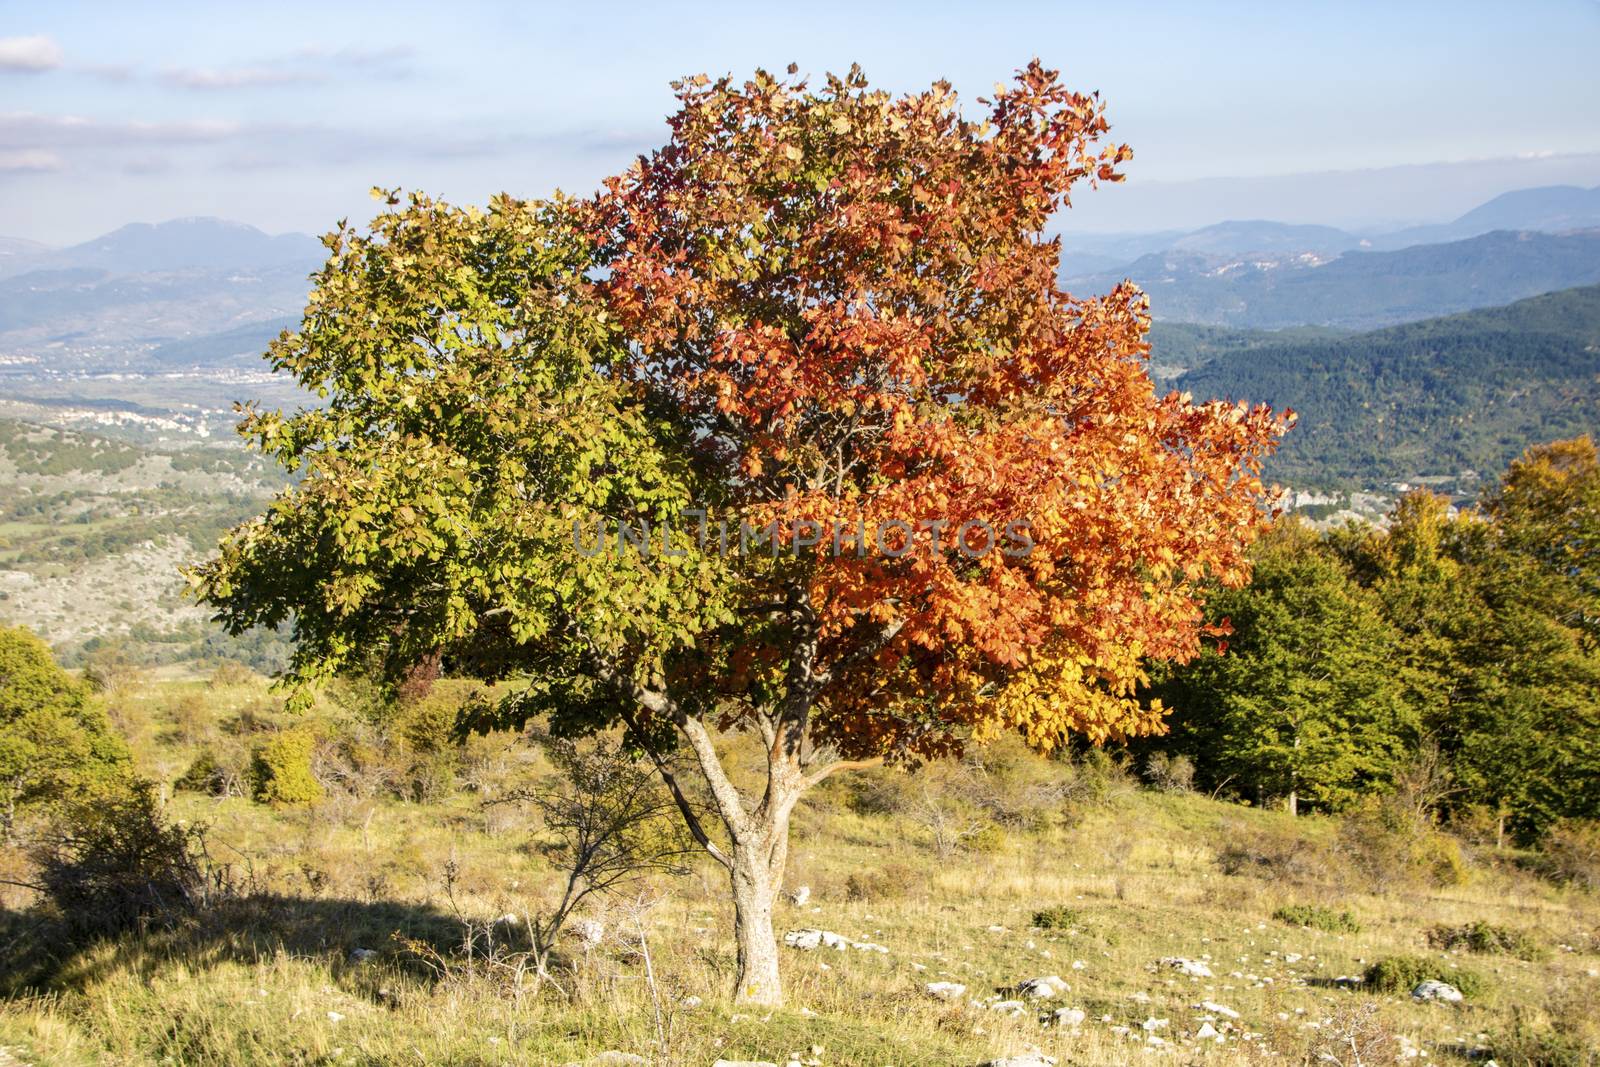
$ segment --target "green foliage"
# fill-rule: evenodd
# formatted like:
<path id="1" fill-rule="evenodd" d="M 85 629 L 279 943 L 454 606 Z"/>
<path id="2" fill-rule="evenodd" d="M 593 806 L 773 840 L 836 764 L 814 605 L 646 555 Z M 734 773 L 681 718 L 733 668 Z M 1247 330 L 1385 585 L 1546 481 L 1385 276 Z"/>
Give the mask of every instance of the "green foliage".
<path id="1" fill-rule="evenodd" d="M 1261 342 L 1259 334 L 1244 334 L 1227 350 L 1178 379 L 1177 387 L 1202 396 L 1244 397 L 1300 412 L 1299 424 L 1267 464 L 1267 474 L 1297 484 L 1377 483 L 1432 474 L 1453 475 L 1467 468 L 1482 472 L 1500 470 L 1529 442 L 1600 431 L 1600 378 L 1596 378 L 1595 345 L 1600 336 L 1600 286 L 1549 293 L 1502 307 L 1473 311 L 1330 340 Z"/>
<path id="2" fill-rule="evenodd" d="M 1430 946 L 1448 951 L 1461 950 L 1479 954 L 1504 954 L 1531 961 L 1543 959 L 1549 955 L 1549 949 L 1539 938 L 1525 931 L 1499 925 L 1481 920 L 1461 925 L 1436 925 L 1427 932 L 1426 937 Z"/>
<path id="3" fill-rule="evenodd" d="M 1080 910 L 1064 905 L 1054 905 L 1032 913 L 1032 925 L 1041 929 L 1061 929 L 1082 928 L 1083 918 Z"/>
<path id="4" fill-rule="evenodd" d="M 1275 920 L 1296 926 L 1303 926 L 1334 933 L 1360 933 L 1361 925 L 1349 911 L 1338 911 L 1317 905 L 1296 904 L 1277 908 L 1272 916 Z"/>
<path id="5" fill-rule="evenodd" d="M 321 799 L 324 791 L 312 772 L 311 758 L 317 742 L 317 735 L 312 728 L 301 726 L 277 732 L 255 750 L 251 767 L 252 796 L 259 802 L 281 805 L 301 805 L 313 803 Z"/>
<path id="6" fill-rule="evenodd" d="M 0 839 L 10 838 L 17 815 L 26 808 L 49 804 L 94 784 L 120 776 L 128 769 L 130 758 L 125 745 L 113 732 L 102 708 L 89 694 L 86 686 L 67 675 L 55 662 L 45 644 L 25 628 L 0 628 Z"/>
<path id="7" fill-rule="evenodd" d="M 193 574 L 196 588 L 234 632 L 294 620 L 297 641 L 289 676 L 303 683 L 361 667 L 377 649 L 388 682 L 438 648 L 452 646 L 462 671 L 489 679 L 526 671 L 545 679 L 505 705 L 480 707 L 476 725 L 519 723 L 542 711 L 591 727 L 616 714 L 614 694 L 574 678 L 576 657 L 627 650 L 645 677 L 660 669 L 661 657 L 725 615 L 719 565 L 680 530 L 681 556 L 660 556 L 647 568 L 622 553 L 583 554 L 573 540 L 574 523 L 599 517 L 657 524 L 712 501 L 692 496 L 673 428 L 628 401 L 628 385 L 610 372 L 625 348 L 587 286 L 592 249 L 564 203 L 528 204 L 501 196 L 486 211 L 453 208 L 415 196 L 407 206 L 378 215 L 368 236 L 347 228 L 327 238 L 329 261 L 316 276 L 317 296 L 301 328 L 273 343 L 273 362 L 328 398 L 328 404 L 289 415 L 251 409 L 243 429 L 255 445 L 303 478 L 279 497 L 267 514 L 225 537 L 219 558 Z M 496 605 L 493 624 L 479 625 L 490 605 Z"/>
<path id="8" fill-rule="evenodd" d="M 1233 634 L 1223 651 L 1206 651 L 1189 665 L 1169 670 L 1155 690 L 1172 709 L 1174 745 L 1190 752 L 1212 780 L 1260 798 L 1287 797 L 1337 811 L 1390 780 L 1417 732 L 1417 717 L 1392 669 L 1398 635 L 1384 618 L 1378 601 L 1352 581 L 1310 530 L 1287 520 L 1258 546 L 1253 583 L 1244 589 L 1219 591 L 1208 607 L 1212 619 L 1230 621 Z"/>
<path id="9" fill-rule="evenodd" d="M 1487 993 L 1489 986 L 1488 980 L 1475 972 L 1430 958 L 1403 955 L 1383 958 L 1370 965 L 1364 973 L 1364 988 L 1375 992 L 1392 993 L 1410 993 L 1418 983 L 1428 980 L 1437 980 L 1453 986 L 1466 997 L 1472 998 Z"/>
<path id="10" fill-rule="evenodd" d="M 97 788 L 65 808 L 34 851 L 39 889 L 57 919 L 73 938 L 102 937 L 157 924 L 172 925 L 206 900 L 219 886 L 204 864 L 203 840 L 198 830 L 170 825 L 163 816 L 154 784 L 141 780 L 128 780 L 109 787 Z"/>

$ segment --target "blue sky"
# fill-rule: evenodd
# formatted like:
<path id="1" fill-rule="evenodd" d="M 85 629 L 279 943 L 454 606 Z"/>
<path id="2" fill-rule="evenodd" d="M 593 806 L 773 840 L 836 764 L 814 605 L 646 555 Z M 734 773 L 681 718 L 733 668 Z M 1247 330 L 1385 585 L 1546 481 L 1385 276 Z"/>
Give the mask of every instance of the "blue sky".
<path id="1" fill-rule="evenodd" d="M 1088 230 L 1147 231 L 1249 216 L 1361 226 L 1446 219 L 1503 190 L 1536 184 L 1600 182 L 1600 1 L 1530 3 L 942 4 L 350 4 L 281 2 L 268 5 L 0 3 L 0 234 L 61 244 L 85 239 L 126 222 L 214 214 L 277 230 L 323 231 L 341 216 L 369 213 L 371 184 L 422 188 L 459 201 L 481 201 L 498 189 L 533 197 L 559 186 L 580 193 L 662 139 L 674 76 L 783 68 L 791 59 L 813 74 L 859 62 L 876 84 L 908 91 L 945 76 L 970 100 L 1036 54 L 1076 88 L 1103 92 L 1118 137 L 1136 148 L 1128 185 L 1083 196 L 1063 225 Z"/>

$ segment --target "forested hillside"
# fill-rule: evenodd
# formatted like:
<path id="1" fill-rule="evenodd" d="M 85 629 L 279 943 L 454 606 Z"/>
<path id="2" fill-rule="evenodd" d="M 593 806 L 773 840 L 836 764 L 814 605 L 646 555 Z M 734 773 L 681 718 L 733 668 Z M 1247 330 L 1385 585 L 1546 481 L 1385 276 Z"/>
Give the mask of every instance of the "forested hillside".
<path id="1" fill-rule="evenodd" d="M 1268 465 L 1270 474 L 1297 484 L 1376 483 L 1419 476 L 1455 474 L 1468 467 L 1486 475 L 1499 469 L 1533 442 L 1600 430 L 1600 285 L 1542 295 L 1503 307 L 1463 313 L 1360 334 L 1316 340 L 1264 340 L 1260 334 L 1243 334 L 1225 351 L 1178 378 L 1178 387 L 1204 397 L 1242 398 L 1296 410 L 1301 419 Z M 1231 344 L 1224 336 L 1209 339 L 1213 349 Z M 1174 358 L 1157 347 L 1157 361 Z"/>

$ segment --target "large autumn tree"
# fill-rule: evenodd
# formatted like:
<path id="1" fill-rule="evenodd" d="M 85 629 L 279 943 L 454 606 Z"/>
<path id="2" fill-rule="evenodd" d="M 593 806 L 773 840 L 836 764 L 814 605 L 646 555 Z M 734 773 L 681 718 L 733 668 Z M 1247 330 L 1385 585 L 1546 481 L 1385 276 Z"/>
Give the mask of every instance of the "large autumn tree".
<path id="1" fill-rule="evenodd" d="M 1143 657 L 1187 659 L 1206 627 L 1197 593 L 1206 580 L 1240 584 L 1260 521 L 1258 464 L 1285 426 L 1270 410 L 1156 395 L 1146 371 L 1147 299 L 1130 284 L 1085 300 L 1058 288 L 1059 245 L 1042 231 L 1078 182 L 1115 180 L 1128 148 L 1098 145 L 1108 126 L 1097 98 L 1070 92 L 1035 62 L 969 119 L 947 84 L 901 98 L 870 89 L 857 70 L 819 86 L 773 76 L 681 82 L 668 142 L 584 202 L 495 200 L 486 213 L 414 198 L 377 218 L 369 235 L 340 228 L 300 328 L 273 345 L 275 363 L 327 397 L 327 407 L 289 415 L 252 410 L 243 431 L 304 477 L 195 575 L 199 591 L 233 627 L 292 622 L 297 646 L 291 677 L 303 683 L 381 657 L 391 677 L 442 654 L 447 668 L 522 681 L 508 699 L 469 716 L 472 728 L 515 726 L 540 713 L 568 733 L 620 725 L 659 769 L 693 835 L 731 877 L 740 998 L 769 1004 L 781 999 L 771 911 L 784 874 L 791 813 L 804 791 L 841 768 L 879 759 L 913 764 L 1013 730 L 1044 750 L 1076 731 L 1096 740 L 1158 730 L 1161 712 L 1134 699 Z M 741 792 L 719 755 L 718 730 L 758 736 L 767 770 L 755 794 Z M 594 529 L 651 524 L 656 551 L 594 546 Z M 784 549 L 739 544 L 741 527 L 776 535 Z M 689 766 L 707 797 L 679 777 Z"/>

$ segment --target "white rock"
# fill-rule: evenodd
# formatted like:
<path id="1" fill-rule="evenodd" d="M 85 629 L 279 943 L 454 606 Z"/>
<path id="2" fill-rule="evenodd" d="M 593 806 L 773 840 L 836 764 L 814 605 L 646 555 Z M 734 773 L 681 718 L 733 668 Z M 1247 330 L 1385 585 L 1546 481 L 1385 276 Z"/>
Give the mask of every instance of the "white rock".
<path id="1" fill-rule="evenodd" d="M 327 1017 L 330 1022 L 337 1023 L 343 1020 L 345 1016 L 339 1012 L 331 1010 L 327 1012 Z"/>
<path id="2" fill-rule="evenodd" d="M 1205 1040 L 1209 1040 L 1218 1038 L 1222 1035 L 1210 1022 L 1205 1022 L 1195 1034 L 1196 1039 Z"/>
<path id="3" fill-rule="evenodd" d="M 1054 1011 L 1051 1015 L 1051 1022 L 1058 1027 L 1069 1027 L 1076 1028 L 1086 1021 L 1087 1016 L 1084 1010 L 1077 1008 L 1061 1008 Z"/>
<path id="4" fill-rule="evenodd" d="M 888 949 L 883 945 L 870 942 L 852 942 L 851 947 L 856 950 L 861 951 L 875 952 L 883 954 L 888 954 Z"/>
<path id="5" fill-rule="evenodd" d="M 1049 975 L 1026 980 L 1015 987 L 1016 994 L 1028 999 L 1053 999 L 1069 991 L 1070 987 L 1063 979 L 1056 975 Z"/>
<path id="6" fill-rule="evenodd" d="M 938 981 L 926 984 L 926 992 L 935 998 L 948 1001 L 957 999 L 965 994 L 967 987 L 960 983 L 944 981 Z"/>
<path id="7" fill-rule="evenodd" d="M 1411 994 L 1414 999 L 1427 1001 L 1432 1000 L 1440 1000 L 1448 1002 L 1459 1002 L 1463 1000 L 1463 994 L 1453 986 L 1441 981 L 1430 979 L 1420 983 L 1413 989 Z"/>
<path id="8" fill-rule="evenodd" d="M 1207 964 L 1201 961 L 1180 957 L 1164 957 L 1159 962 L 1160 966 L 1172 968 L 1187 976 L 1202 978 L 1213 978 L 1213 973 Z"/>
<path id="9" fill-rule="evenodd" d="M 1216 1002 L 1207 1000 L 1201 1002 L 1200 1007 L 1205 1010 L 1231 1019 L 1237 1019 L 1240 1017 L 1238 1012 L 1230 1007 Z"/>
<path id="10" fill-rule="evenodd" d="M 1086 965 L 1083 960 L 1073 960 L 1071 964 L 1071 969 L 1076 970 L 1081 970 L 1085 969 Z"/>
<path id="11" fill-rule="evenodd" d="M 1058 1061 L 1054 1058 L 1038 1053 L 1028 1053 L 1023 1055 L 1002 1057 L 982 1063 L 979 1067 L 1053 1067 Z"/>
<path id="12" fill-rule="evenodd" d="M 770 1061 L 732 1061 L 723 1059 L 719 1059 L 713 1062 L 712 1067 L 778 1067 L 778 1065 Z"/>
<path id="13" fill-rule="evenodd" d="M 352 950 L 349 956 L 349 961 L 353 964 L 364 964 L 374 961 L 378 956 L 378 951 L 359 947 Z"/>
<path id="14" fill-rule="evenodd" d="M 678 1002 L 680 1006 L 686 1009 L 691 1010 L 699 1008 L 703 1003 L 702 998 L 696 995 L 690 995 L 683 998 Z"/>
<path id="15" fill-rule="evenodd" d="M 804 951 L 811 951 L 823 946 L 843 952 L 851 943 L 839 934 L 824 930 L 812 928 L 793 930 L 785 934 L 784 945 Z"/>
<path id="16" fill-rule="evenodd" d="M 1169 1019 L 1163 1018 L 1148 1017 L 1140 1026 L 1147 1033 L 1167 1028 L 1170 1022 Z"/>
<path id="17" fill-rule="evenodd" d="M 1020 1014 L 1025 1010 L 1026 1006 L 1023 1001 L 1017 1000 L 999 1000 L 988 1005 L 991 1010 L 1016 1014 Z"/>
<path id="18" fill-rule="evenodd" d="M 648 1067 L 648 1060 L 642 1055 L 614 1050 L 606 1050 L 584 1061 L 583 1067 Z"/>
<path id="19" fill-rule="evenodd" d="M 809 902 L 811 895 L 811 888 L 807 885 L 799 886 L 789 894 L 789 898 L 792 904 L 797 907 L 803 907 Z"/>

